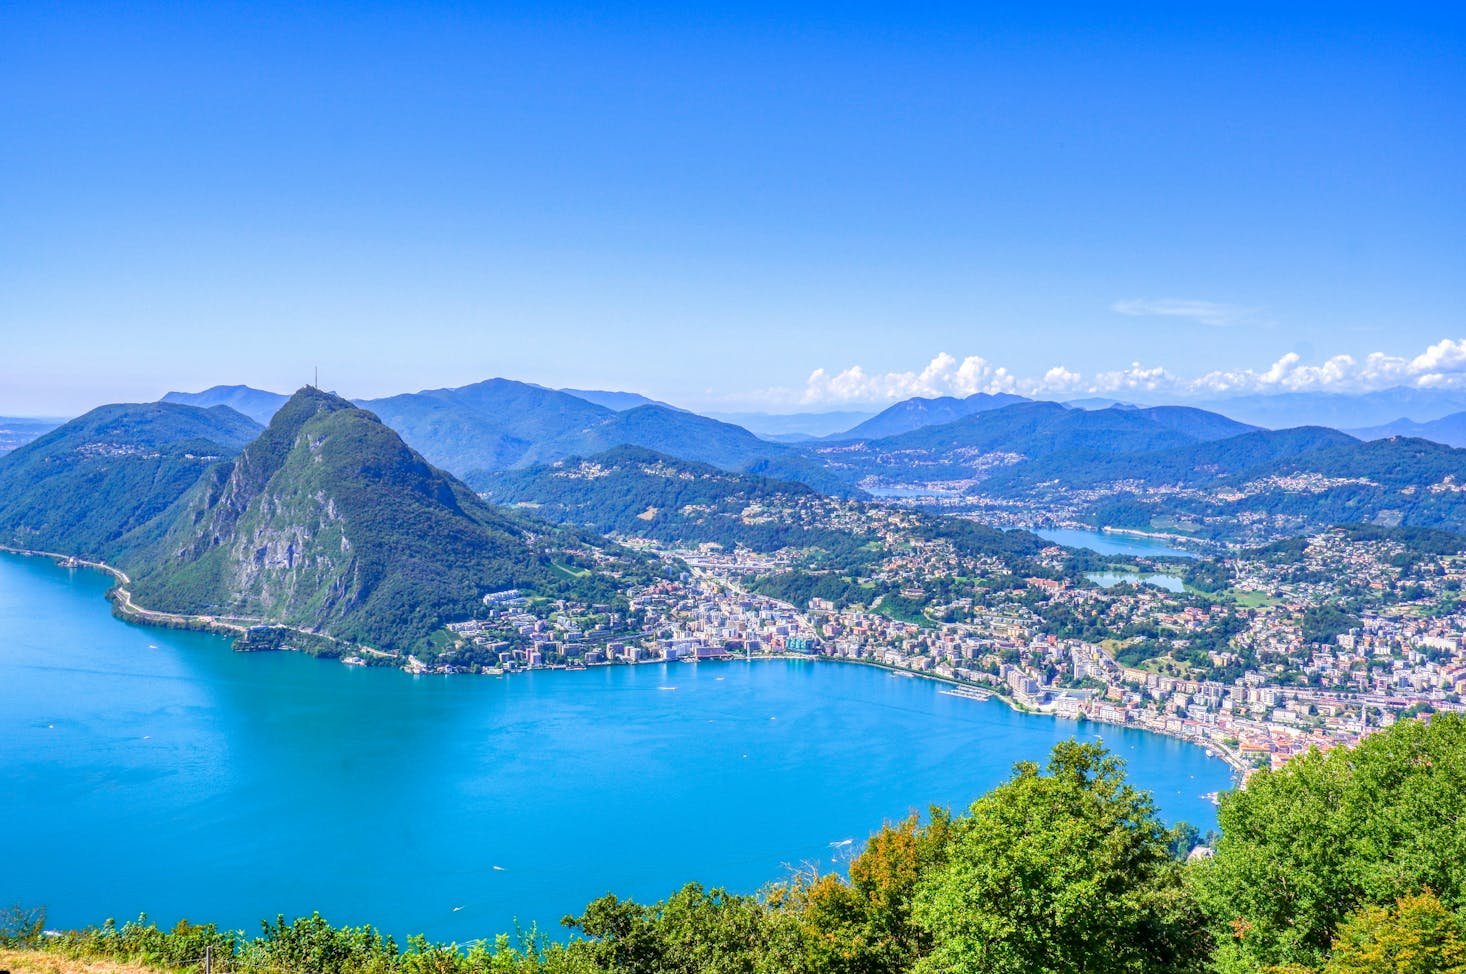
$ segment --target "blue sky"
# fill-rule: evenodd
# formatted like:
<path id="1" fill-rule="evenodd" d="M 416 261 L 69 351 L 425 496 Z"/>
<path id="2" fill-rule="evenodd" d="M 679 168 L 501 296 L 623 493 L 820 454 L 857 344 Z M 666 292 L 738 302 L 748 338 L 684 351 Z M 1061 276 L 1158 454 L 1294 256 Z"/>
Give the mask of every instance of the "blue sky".
<path id="1" fill-rule="evenodd" d="M 1094 389 L 1194 399 L 1234 391 L 1466 383 L 1466 20 L 1447 5 L 1129 5 L 928 5 L 608 6 L 453 4 L 34 4 L 19 0 L 0 6 L 0 413 L 58 413 L 227 381 L 288 390 L 322 368 L 322 384 L 362 397 L 503 376 L 558 386 L 626 388 L 702 409 L 822 409 L 929 393 L 1002 389 L 1080 396 Z"/>

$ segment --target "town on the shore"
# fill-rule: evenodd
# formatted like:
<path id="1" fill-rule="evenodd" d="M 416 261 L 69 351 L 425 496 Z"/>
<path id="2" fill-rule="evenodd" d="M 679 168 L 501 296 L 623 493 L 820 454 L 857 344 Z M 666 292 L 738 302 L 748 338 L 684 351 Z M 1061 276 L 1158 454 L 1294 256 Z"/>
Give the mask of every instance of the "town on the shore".
<path id="1" fill-rule="evenodd" d="M 1360 539 L 1333 529 L 1302 539 L 1282 553 L 1256 549 L 1213 562 L 1225 575 L 1230 601 L 1200 598 L 1176 577 L 1143 571 L 1091 585 L 1040 576 L 1012 582 L 1028 598 L 932 601 L 932 578 L 1004 570 L 999 561 L 973 565 L 940 540 L 906 543 L 900 556 L 881 563 L 883 576 L 900 580 L 903 603 L 923 605 L 919 614 L 885 612 L 879 604 L 842 607 L 816 596 L 803 608 L 751 590 L 746 581 L 788 570 L 789 556 L 704 545 L 675 550 L 638 538 L 626 542 L 679 566 L 680 575 L 630 591 L 627 613 L 570 604 L 534 613 L 516 590 L 489 593 L 486 617 L 449 626 L 465 650 L 433 663 L 412 657 L 406 667 L 413 672 L 510 672 L 526 669 L 787 656 L 858 662 L 949 682 L 957 695 L 1000 699 L 1021 710 L 1150 730 L 1201 744 L 1242 772 L 1279 765 L 1304 750 L 1348 744 L 1403 717 L 1425 711 L 1461 711 L 1466 684 L 1466 614 L 1455 601 L 1466 578 L 1466 556 L 1409 553 L 1397 541 Z M 1099 638 L 1065 634 L 1054 619 L 1087 617 Z M 1366 605 L 1354 614 L 1319 607 Z M 1057 563 L 1064 551 L 1056 547 L 1042 553 Z"/>

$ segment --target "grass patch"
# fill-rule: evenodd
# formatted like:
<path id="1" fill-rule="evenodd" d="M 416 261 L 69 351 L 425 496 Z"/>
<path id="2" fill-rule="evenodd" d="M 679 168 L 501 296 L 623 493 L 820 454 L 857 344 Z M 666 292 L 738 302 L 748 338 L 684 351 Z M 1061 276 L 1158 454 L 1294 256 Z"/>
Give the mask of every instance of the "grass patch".
<path id="1" fill-rule="evenodd" d="M 1247 608 L 1257 608 L 1278 605 L 1281 601 L 1264 593 L 1252 591 L 1240 592 L 1228 589 L 1227 596 L 1236 606 Z"/>
<path id="2" fill-rule="evenodd" d="M 15 974 L 153 974 L 159 969 L 109 960 L 86 960 L 74 959 L 54 952 L 0 949 L 0 970 L 7 970 Z"/>

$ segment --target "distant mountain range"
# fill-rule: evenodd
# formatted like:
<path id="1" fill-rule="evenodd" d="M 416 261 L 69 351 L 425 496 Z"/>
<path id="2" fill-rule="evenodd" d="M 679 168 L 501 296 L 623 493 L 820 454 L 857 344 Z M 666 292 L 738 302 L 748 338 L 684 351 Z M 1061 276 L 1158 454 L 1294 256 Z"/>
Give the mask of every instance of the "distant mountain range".
<path id="1" fill-rule="evenodd" d="M 1466 391 L 1402 388 L 1359 394 L 1309 392 L 1243 396 L 1189 405 L 1251 426 L 1273 429 L 1320 426 L 1346 431 L 1366 439 L 1395 435 L 1416 436 L 1458 446 L 1466 439 Z M 794 445 L 820 439 L 843 440 L 877 439 L 926 427 L 943 425 L 973 414 L 1029 400 L 1014 395 L 981 393 L 967 397 L 908 398 L 875 414 L 856 410 L 793 414 L 739 413 L 709 413 L 706 418 L 742 428 L 767 441 Z M 356 400 L 357 404 L 405 422 L 412 396 L 444 398 L 458 392 L 477 409 L 493 409 L 496 404 L 472 392 L 482 386 L 514 386 L 561 394 L 612 412 L 624 412 L 646 405 L 687 412 L 640 394 L 605 390 L 552 389 L 503 378 L 454 389 L 431 390 L 374 400 Z M 287 397 L 245 386 L 218 386 L 199 393 L 169 392 L 163 400 L 199 406 L 227 405 L 265 424 Z M 1091 397 L 1064 402 L 1066 407 L 1088 411 L 1146 408 L 1108 398 Z M 503 464 L 476 462 L 448 467 L 463 475 L 474 470 L 505 469 Z M 410 443 L 432 456 L 438 444 L 403 430 Z M 5 449 L 6 425 L 35 424 L 38 420 L 0 420 L 0 453 Z M 439 456 L 440 462 L 463 450 L 464 445 L 449 443 Z M 542 430 L 530 430 L 527 437 L 508 436 L 538 443 L 547 438 Z M 454 423 L 450 418 L 440 417 L 432 423 Z M 523 405 L 508 397 L 504 406 Z M 452 432 L 443 433 L 449 441 L 458 439 Z"/>
<path id="2" fill-rule="evenodd" d="M 182 404 L 206 408 L 217 406 L 227 406 L 263 425 L 268 424 L 275 413 L 288 400 L 287 396 L 242 385 L 216 386 L 199 393 L 169 392 L 162 398 L 161 402 Z"/>
<path id="3" fill-rule="evenodd" d="M 1141 407 L 1104 400 L 1059 404 L 1006 395 L 910 399 L 860 421 L 841 433 L 795 443 L 771 443 L 738 426 L 663 405 L 643 403 L 635 394 L 572 393 L 502 379 L 363 402 L 434 463 L 466 479 L 477 490 L 505 483 L 494 476 L 631 446 L 737 473 L 800 482 L 829 494 L 855 495 L 862 484 L 977 480 L 980 493 L 1018 500 L 1052 488 L 1101 490 L 1124 480 L 1155 487 L 1209 490 L 1284 478 L 1303 459 L 1327 464 L 1332 480 L 1370 479 L 1376 453 L 1331 425 L 1300 425 L 1276 431 L 1201 408 L 1174 406 Z M 1319 494 L 1314 513 L 1286 488 L 1259 490 L 1232 507 L 1279 525 L 1309 526 L 1328 516 L 1453 527 L 1457 493 L 1439 490 L 1418 499 L 1358 485 L 1346 503 Z M 1223 406 L 1273 422 L 1287 416 L 1326 414 L 1341 418 L 1404 409 L 1439 409 L 1464 395 L 1436 390 L 1399 389 L 1359 396 L 1300 394 L 1232 399 Z M 1224 523 L 1233 515 L 1172 497 L 1167 514 L 1150 502 L 1112 500 L 1088 513 L 1097 522 L 1134 526 L 1200 518 Z M 1458 456 L 1397 445 L 1381 449 L 1395 455 L 1402 478 L 1428 486 L 1441 482 Z M 1357 430 L 1367 438 L 1423 433 L 1438 440 L 1461 442 L 1464 415 Z M 197 395 L 197 403 L 229 402 L 258 409 L 271 409 L 271 395 L 229 386 Z"/>
<path id="4" fill-rule="evenodd" d="M 663 405 L 627 402 L 619 411 L 566 392 L 498 379 L 355 404 L 309 387 L 285 398 L 242 387 L 221 388 L 161 402 L 102 406 L 0 457 L 0 543 L 106 560 L 130 572 L 136 601 L 156 610 L 267 621 L 404 653 L 427 644 L 445 622 L 470 617 L 485 592 L 505 587 L 596 604 L 616 602 L 630 572 L 651 570 L 598 538 L 605 533 L 641 534 L 666 541 L 818 550 L 856 558 L 863 542 L 846 522 L 862 509 L 848 501 L 862 483 L 959 481 L 984 498 L 1113 526 L 1233 539 L 1277 536 L 1340 523 L 1438 528 L 1466 535 L 1466 450 L 1406 436 L 1364 441 L 1326 427 L 1265 430 L 1203 409 L 1170 406 L 1089 408 L 992 396 L 906 402 L 855 426 L 870 435 L 793 445 L 765 442 L 741 427 Z M 914 514 L 933 536 L 961 536 L 975 549 L 1028 557 L 1041 543 L 964 521 Z M 225 402 L 268 416 L 264 426 Z"/>
<path id="5" fill-rule="evenodd" d="M 1200 407 L 1264 428 L 1277 429 L 1305 426 L 1321 426 L 1346 430 L 1385 425 L 1403 417 L 1419 422 L 1427 422 L 1466 410 L 1466 390 L 1428 389 L 1398 387 L 1374 392 L 1353 394 L 1310 392 L 1252 395 L 1195 403 Z"/>
<path id="6" fill-rule="evenodd" d="M 1426 422 L 1418 422 L 1407 419 L 1401 419 L 1379 426 L 1347 430 L 1351 435 L 1367 440 L 1383 439 L 1393 437 L 1415 437 L 1455 447 L 1466 447 L 1466 412 L 1460 412 Z"/>
<path id="7" fill-rule="evenodd" d="M 710 418 L 744 427 L 762 438 L 778 442 L 801 442 L 843 432 L 872 417 L 874 411 L 841 410 L 836 411 L 778 414 L 748 412 L 730 413 L 712 412 L 707 414 Z"/>
<path id="8" fill-rule="evenodd" d="M 709 464 L 726 470 L 799 480 L 829 493 L 849 493 L 854 489 L 787 445 L 764 441 L 743 428 L 652 401 L 634 405 L 635 394 L 567 392 L 499 377 L 459 388 L 430 390 L 372 400 L 358 400 L 354 403 L 373 412 L 432 463 L 473 484 L 492 472 L 551 462 L 571 456 L 585 456 L 623 445 L 634 445 Z M 244 396 L 238 387 L 219 387 L 195 394 L 169 393 L 172 400 L 204 405 L 239 401 L 261 409 L 272 408 L 274 393 Z M 614 407 L 591 401 L 588 397 L 618 404 Z"/>
<path id="9" fill-rule="evenodd" d="M 979 393 L 963 398 L 946 397 L 932 398 L 913 398 L 896 404 L 842 433 L 826 436 L 826 440 L 879 439 L 928 427 L 948 424 L 968 416 L 1001 408 L 1012 404 L 1033 401 L 1023 397 L 1004 393 L 994 394 Z"/>
<path id="10" fill-rule="evenodd" d="M 1302 426 L 1267 435 L 1256 425 L 1196 407 L 1140 407 L 1101 400 L 1059 404 L 1006 395 L 910 399 L 855 423 L 844 431 L 803 442 L 769 442 L 740 426 L 654 402 L 636 394 L 581 390 L 556 390 L 506 379 L 493 379 L 471 385 L 360 401 L 431 463 L 483 490 L 504 484 L 496 475 L 632 446 L 735 474 L 802 483 L 828 495 L 857 496 L 863 485 L 975 480 L 984 494 L 1019 499 L 1054 482 L 1072 489 L 1100 489 L 1122 481 L 1199 490 L 1265 480 L 1301 458 L 1327 459 L 1335 479 L 1368 478 L 1369 454 L 1357 440 L 1326 426 Z M 1262 403 L 1275 410 L 1268 418 L 1324 411 L 1338 417 L 1382 410 L 1438 408 L 1465 395 L 1433 390 L 1398 389 L 1356 397 L 1304 394 L 1228 400 L 1227 406 L 1243 414 Z M 1426 502 L 1356 495 L 1342 514 L 1414 524 L 1455 525 L 1455 493 L 1438 490 Z M 241 386 L 225 386 L 194 394 L 170 393 L 166 404 L 229 408 L 269 420 L 286 397 Z M 1466 443 L 1465 412 L 1424 421 L 1399 421 L 1355 431 L 1368 439 L 1420 434 L 1447 443 Z M 1457 455 L 1424 453 L 1396 445 L 1402 476 L 1426 486 L 1440 482 Z M 1291 516 L 1304 506 L 1282 492 L 1269 499 L 1248 501 L 1265 517 Z M 1109 509 L 1091 512 L 1094 519 L 1140 516 Z M 226 436 L 211 455 L 228 456 Z"/>
<path id="11" fill-rule="evenodd" d="M 826 442 L 804 446 L 805 451 L 823 462 L 834 472 L 857 484 L 870 477 L 885 480 L 966 480 L 1057 453 L 1078 462 L 1163 449 L 1229 437 L 1250 431 L 1254 428 L 1205 411 L 1183 407 L 1072 409 L 1056 403 L 1025 401 L 973 413 L 957 421 L 870 440 Z"/>

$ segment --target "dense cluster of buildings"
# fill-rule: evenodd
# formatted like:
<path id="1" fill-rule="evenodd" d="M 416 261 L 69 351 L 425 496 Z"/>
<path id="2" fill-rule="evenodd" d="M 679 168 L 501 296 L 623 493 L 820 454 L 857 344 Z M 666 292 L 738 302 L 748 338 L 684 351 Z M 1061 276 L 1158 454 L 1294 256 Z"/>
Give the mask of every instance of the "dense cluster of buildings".
<path id="1" fill-rule="evenodd" d="M 1198 742 L 1242 769 L 1278 764 L 1304 749 L 1347 743 L 1419 709 L 1460 710 L 1466 689 L 1466 614 L 1456 601 L 1466 576 L 1466 558 L 1410 555 L 1396 543 L 1355 540 L 1340 532 L 1324 532 L 1287 557 L 1228 560 L 1228 598 L 1205 598 L 1138 582 L 1104 589 L 1072 578 L 1031 577 L 962 595 L 953 578 L 993 578 L 1008 570 L 997 558 L 959 556 L 941 541 L 907 539 L 868 569 L 872 578 L 924 607 L 917 618 L 882 610 L 881 600 L 848 606 L 815 597 L 802 609 L 750 591 L 748 580 L 790 570 L 789 553 L 761 554 L 711 545 L 659 553 L 683 569 L 678 576 L 631 590 L 625 615 L 584 606 L 532 613 L 517 592 L 489 594 L 486 618 L 452 625 L 454 635 L 484 651 L 479 669 L 503 672 L 526 667 L 693 661 L 797 653 L 883 666 L 965 685 L 970 696 L 999 696 L 1022 709 L 1151 730 Z M 1311 607 L 1338 606 L 1350 623 L 1324 641 L 1306 631 Z M 1050 623 L 1056 608 L 1100 627 L 1086 639 L 1064 634 Z M 1137 659 L 1125 649 L 1143 640 L 1151 654 Z M 1225 639 L 1203 638 L 1228 621 L 1232 625 Z M 885 529 L 898 530 L 901 514 L 893 512 Z M 1045 556 L 1056 566 L 1064 556 L 1057 548 Z"/>

